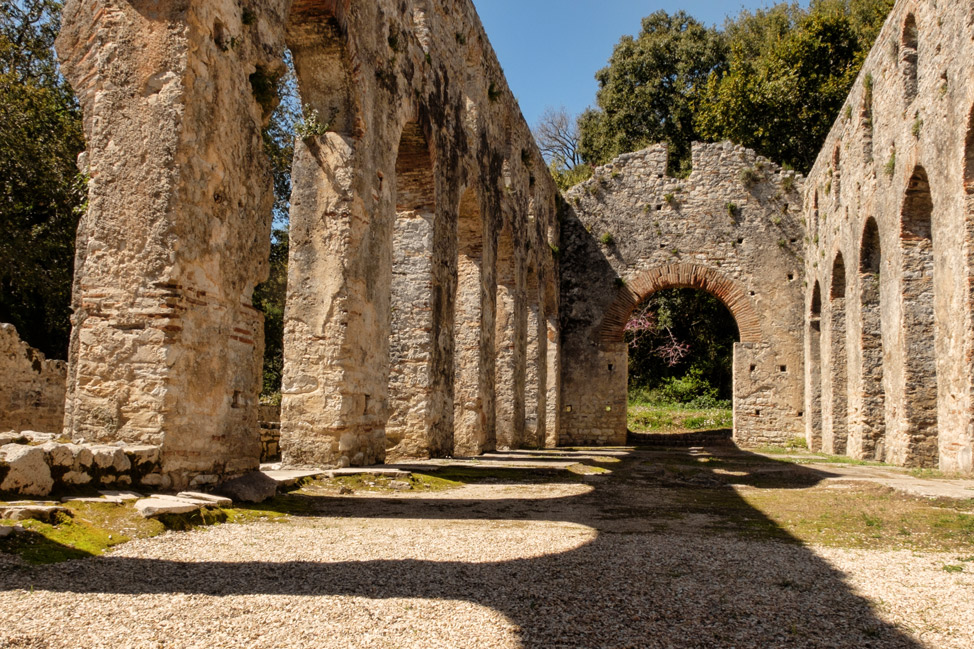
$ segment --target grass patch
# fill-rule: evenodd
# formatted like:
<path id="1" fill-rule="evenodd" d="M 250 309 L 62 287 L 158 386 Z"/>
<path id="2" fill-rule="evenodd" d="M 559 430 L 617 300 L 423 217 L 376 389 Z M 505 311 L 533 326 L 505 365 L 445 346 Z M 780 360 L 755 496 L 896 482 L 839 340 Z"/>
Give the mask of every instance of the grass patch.
<path id="1" fill-rule="evenodd" d="M 634 433 L 679 433 L 683 432 L 727 429 L 733 426 L 733 411 L 728 408 L 700 408 L 679 404 L 636 402 L 630 402 L 627 412 L 628 429 Z"/>
<path id="2" fill-rule="evenodd" d="M 830 464 L 864 466 L 891 466 L 882 462 L 862 460 L 845 456 L 830 455 L 822 453 L 811 452 L 798 447 L 785 445 L 785 447 L 778 447 L 766 446 L 754 449 L 755 453 L 774 456 L 785 456 L 774 458 L 778 461 L 801 465 L 806 464 Z"/>

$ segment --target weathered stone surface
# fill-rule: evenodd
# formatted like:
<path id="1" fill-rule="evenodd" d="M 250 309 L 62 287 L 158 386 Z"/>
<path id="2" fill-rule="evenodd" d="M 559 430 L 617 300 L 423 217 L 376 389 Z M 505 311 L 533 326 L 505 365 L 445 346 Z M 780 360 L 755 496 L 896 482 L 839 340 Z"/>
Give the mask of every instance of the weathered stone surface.
<path id="1" fill-rule="evenodd" d="M 0 448 L 0 491 L 13 492 L 25 495 L 44 496 L 51 492 L 54 484 L 50 469 L 45 460 L 45 451 L 40 447 L 10 444 Z"/>
<path id="2" fill-rule="evenodd" d="M 241 477 L 231 480 L 216 487 L 215 492 L 228 498 L 235 502 L 260 503 L 276 495 L 278 486 L 277 482 L 260 472 L 253 472 Z"/>
<path id="3" fill-rule="evenodd" d="M 330 121 L 327 132 L 297 142 L 293 172 L 281 444 L 285 464 L 322 467 L 367 465 L 404 458 L 478 453 L 494 446 L 502 430 L 507 444 L 521 444 L 526 420 L 538 421 L 542 399 L 525 399 L 528 356 L 528 312 L 539 303 L 541 290 L 528 291 L 532 271 L 541 286 L 554 287 L 556 272 L 551 246 L 557 242 L 553 183 L 512 96 L 471 2 L 465 0 L 407 1 L 381 0 L 370 3 L 293 3 L 287 37 L 305 104 Z M 532 394 L 548 393 L 545 367 L 529 374 L 538 384 Z M 498 312 L 517 332 L 511 337 L 496 337 L 509 329 L 495 324 Z M 540 313 L 553 314 L 557 298 Z M 541 364 L 540 346 L 530 362 Z"/>
<path id="4" fill-rule="evenodd" d="M 932 0 L 899 1 L 893 9 L 806 183 L 804 210 L 810 244 L 805 260 L 806 380 L 806 436 L 812 448 L 913 466 L 937 466 L 946 471 L 974 471 L 974 309 L 972 241 L 974 237 L 974 143 L 971 92 L 974 82 L 974 28 L 968 3 L 937 3 Z"/>
<path id="5" fill-rule="evenodd" d="M 0 526 L 0 538 L 5 538 L 10 535 L 14 533 L 14 528 L 10 526 Z"/>
<path id="6" fill-rule="evenodd" d="M 47 360 L 43 353 L 30 347 L 20 339 L 14 325 L 0 323 L 0 429 L 18 431 L 28 428 L 40 428 L 48 430 L 60 430 L 63 424 L 65 390 L 67 371 L 66 363 L 62 361 Z M 0 444 L 7 443 L 0 439 Z"/>
<path id="7" fill-rule="evenodd" d="M 692 174 L 684 180 L 666 176 L 667 151 L 665 144 L 622 156 L 596 171 L 594 178 L 567 192 L 562 215 L 561 297 L 562 377 L 560 444 L 624 444 L 626 439 L 628 349 L 624 340 L 624 327 L 634 308 L 655 291 L 668 288 L 698 288 L 719 297 L 736 319 L 741 340 L 734 348 L 734 439 L 745 446 L 781 442 L 801 434 L 803 423 L 801 314 L 803 233 L 799 218 L 802 179 L 745 149 L 728 144 L 694 144 Z"/>
<path id="8" fill-rule="evenodd" d="M 74 86 L 84 112 L 90 205 L 79 227 L 65 429 L 69 435 L 95 441 L 163 445 L 162 470 L 175 485 L 186 485 L 197 473 L 238 475 L 258 466 L 257 408 L 262 350 L 261 316 L 251 305 L 252 288 L 266 276 L 272 194 L 269 166 L 261 148 L 261 127 L 275 101 L 269 91 L 280 69 L 287 1 L 262 0 L 250 13 L 233 0 L 199 0 L 149 5 L 118 0 L 66 1 L 57 45 L 64 72 Z"/>

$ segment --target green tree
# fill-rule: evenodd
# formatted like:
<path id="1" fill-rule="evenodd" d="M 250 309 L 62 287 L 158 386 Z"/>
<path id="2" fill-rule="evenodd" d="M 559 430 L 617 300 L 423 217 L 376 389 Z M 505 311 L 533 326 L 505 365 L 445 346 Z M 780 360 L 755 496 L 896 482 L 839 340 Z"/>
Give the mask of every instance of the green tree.
<path id="1" fill-rule="evenodd" d="M 779 4 L 769 9 L 743 13 L 736 19 L 727 23 L 725 30 L 730 50 L 728 68 L 711 73 L 696 109 L 696 126 L 702 136 L 711 140 L 727 139 L 746 146 L 771 159 L 805 172 L 810 169 L 855 80 L 894 0 L 815 0 L 807 11 L 794 4 Z"/>
<path id="2" fill-rule="evenodd" d="M 692 381 L 683 380 L 683 385 L 689 385 L 692 389 L 679 396 L 673 394 L 663 395 L 683 402 L 694 397 L 707 396 L 729 399 L 732 394 L 733 345 L 739 338 L 736 320 L 720 300 L 708 293 L 694 289 L 669 289 L 655 293 L 636 309 L 626 328 L 626 339 L 629 344 L 629 390 L 640 389 L 665 393 L 677 381 L 691 376 Z"/>
<path id="3" fill-rule="evenodd" d="M 0 3 L 0 227 L 5 235 L 0 238 L 0 321 L 14 323 L 23 339 L 52 358 L 66 358 L 70 328 L 70 295 L 74 262 L 74 238 L 85 195 L 85 184 L 76 167 L 77 156 L 85 149 L 80 111 L 71 89 L 60 74 L 52 43 L 60 27 L 61 3 L 50 0 L 21 0 Z"/>
<path id="4" fill-rule="evenodd" d="M 672 170 L 687 169 L 691 143 L 698 138 L 694 118 L 696 97 L 710 75 L 725 70 L 726 48 L 722 35 L 715 29 L 706 27 L 682 11 L 671 15 L 662 10 L 643 19 L 641 31 L 636 39 L 625 35 L 616 46 L 608 65 L 596 74 L 599 85 L 597 100 L 598 108 L 587 111 L 580 117 L 580 152 L 584 162 L 601 165 L 619 154 L 664 141 L 670 145 Z"/>

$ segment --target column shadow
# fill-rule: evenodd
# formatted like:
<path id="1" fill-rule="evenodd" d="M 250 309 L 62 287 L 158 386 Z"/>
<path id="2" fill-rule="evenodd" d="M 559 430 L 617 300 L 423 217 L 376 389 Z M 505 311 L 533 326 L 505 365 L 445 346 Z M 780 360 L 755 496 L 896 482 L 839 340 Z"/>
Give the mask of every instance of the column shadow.
<path id="1" fill-rule="evenodd" d="M 532 558 L 480 563 L 430 559 L 317 562 L 202 562 L 140 559 L 109 556 L 84 561 L 84 570 L 64 570 L 56 566 L 16 569 L 0 575 L 0 590 L 29 588 L 69 593 L 146 594 L 357 596 L 368 598 L 422 598 L 471 602 L 500 612 L 518 627 L 523 647 L 871 647 L 920 649 L 919 644 L 876 616 L 869 602 L 849 589 L 844 575 L 740 497 L 716 467 L 735 465 L 733 481 L 757 488 L 808 488 L 829 477 L 828 473 L 732 449 L 714 449 L 715 461 L 702 462 L 700 452 L 692 449 L 632 450 L 612 466 L 612 475 L 579 478 L 592 489 L 581 495 L 545 499 L 517 498 L 473 500 L 444 497 L 373 498 L 289 495 L 266 507 L 290 509 L 296 516 L 377 519 L 550 521 L 579 524 L 594 530 L 592 540 L 574 549 Z M 734 513 L 722 520 L 721 510 Z"/>

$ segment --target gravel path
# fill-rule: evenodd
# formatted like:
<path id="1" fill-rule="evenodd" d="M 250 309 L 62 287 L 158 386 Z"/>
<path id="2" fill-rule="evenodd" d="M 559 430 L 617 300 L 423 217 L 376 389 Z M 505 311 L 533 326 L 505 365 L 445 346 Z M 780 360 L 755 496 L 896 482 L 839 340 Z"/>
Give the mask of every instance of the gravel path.
<path id="1" fill-rule="evenodd" d="M 151 647 L 367 647 L 371 648 L 662 647 L 958 648 L 974 647 L 974 573 L 947 573 L 941 568 L 956 556 L 824 549 L 704 533 L 691 524 L 680 532 L 662 531 L 659 522 L 639 515 L 638 501 L 654 494 L 632 482 L 609 479 L 586 484 L 476 485 L 434 494 L 322 498 L 322 511 L 282 523 L 219 526 L 128 543 L 107 557 L 32 569 L 0 554 L 0 648 Z"/>

